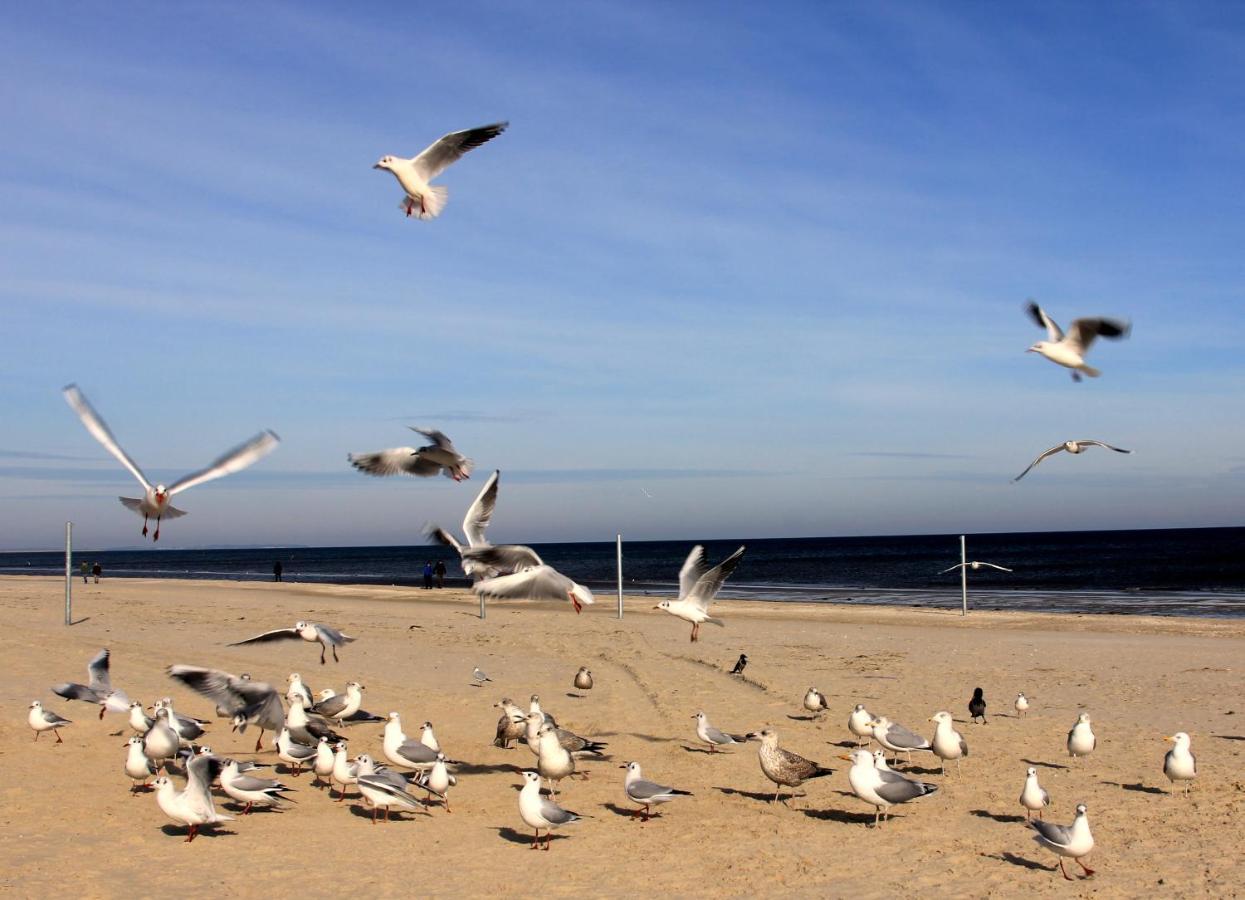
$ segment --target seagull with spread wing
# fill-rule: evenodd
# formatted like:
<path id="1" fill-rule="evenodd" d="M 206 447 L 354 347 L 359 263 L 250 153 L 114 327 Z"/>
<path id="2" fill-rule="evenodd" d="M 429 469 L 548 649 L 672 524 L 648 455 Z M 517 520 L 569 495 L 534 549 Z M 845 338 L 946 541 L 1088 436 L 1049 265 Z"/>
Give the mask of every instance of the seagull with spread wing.
<path id="1" fill-rule="evenodd" d="M 590 589 L 576 582 L 546 563 L 529 547 L 518 545 L 498 545 L 464 551 L 464 561 L 471 560 L 492 568 L 511 573 L 477 581 L 472 588 L 477 595 L 488 599 L 569 600 L 577 614 L 581 612 L 583 606 L 595 603 L 595 599 Z"/>
<path id="2" fill-rule="evenodd" d="M 496 569 L 466 558 L 465 551 L 489 547 L 485 533 L 495 509 L 500 471 L 496 469 L 485 483 L 482 489 L 468 509 L 462 523 L 463 532 L 466 539 L 466 546 L 447 530 L 430 523 L 425 529 L 426 536 L 454 549 L 459 554 L 464 572 L 469 578 L 490 578 L 502 573 Z"/>
<path id="3" fill-rule="evenodd" d="M 743 545 L 717 566 L 709 568 L 703 546 L 697 544 L 691 550 L 679 574 L 680 591 L 677 599 L 663 601 L 655 607 L 692 624 L 690 641 L 697 642 L 700 624 L 706 622 L 721 626 L 723 622 L 708 615 L 708 607 L 727 579 L 737 566 L 747 548 Z"/>
<path id="4" fill-rule="evenodd" d="M 940 574 L 946 574 L 961 569 L 968 568 L 977 571 L 984 567 L 987 567 L 1006 572 L 1013 572 L 1012 569 L 1003 567 L 995 564 L 979 561 L 968 562 L 957 564 L 942 571 Z"/>
<path id="5" fill-rule="evenodd" d="M 292 628 L 280 629 L 268 632 L 228 645 L 234 646 L 292 640 L 301 640 L 321 643 L 321 654 L 320 663 L 325 665 L 325 652 L 331 649 L 335 662 L 339 662 L 337 648 L 357 639 L 326 625 L 299 621 Z"/>
<path id="6" fill-rule="evenodd" d="M 1124 454 L 1132 454 L 1131 450 L 1119 448 L 1097 440 L 1082 439 L 1066 441 L 1045 451 L 1030 463 L 1026 469 L 1013 479 L 1013 482 L 1018 482 L 1031 470 L 1045 459 L 1060 452 L 1067 452 L 1073 455 L 1078 455 L 1084 452 L 1088 447 L 1096 446 Z"/>
<path id="7" fill-rule="evenodd" d="M 410 159 L 388 155 L 381 158 L 372 168 L 391 172 L 405 191 L 400 206 L 409 218 L 414 216 L 422 220 L 432 219 L 441 213 L 448 198 L 448 191 L 446 187 L 429 183 L 466 153 L 503 133 L 509 125 L 507 121 L 446 134 L 415 157 Z"/>
<path id="8" fill-rule="evenodd" d="M 216 703 L 218 713 L 232 718 L 235 730 L 243 733 L 247 725 L 254 724 L 261 729 L 254 749 L 260 752 L 264 731 L 279 732 L 285 725 L 285 713 L 278 691 L 267 683 L 251 680 L 248 675 L 236 676 L 228 672 L 187 665 L 172 665 L 166 671 L 170 677 Z"/>
<path id="9" fill-rule="evenodd" d="M 357 469 L 365 474 L 381 477 L 402 474 L 420 477 L 432 477 L 442 473 L 447 477 L 459 482 L 469 478 L 474 464 L 472 460 L 459 453 L 449 438 L 438 430 L 407 426 L 412 430 L 431 440 L 431 444 L 417 448 L 407 446 L 387 449 L 372 453 L 348 454 L 348 461 Z"/>
<path id="10" fill-rule="evenodd" d="M 110 651 L 105 648 L 98 652 L 88 663 L 89 684 L 85 685 L 74 683 L 65 683 L 56 685 L 51 688 L 52 692 L 66 699 L 99 704 L 99 719 L 103 718 L 106 711 L 128 713 L 131 701 L 124 692 L 112 688 L 110 678 Z"/>
<path id="11" fill-rule="evenodd" d="M 63 394 L 90 434 L 140 482 L 145 492 L 142 498 L 119 497 L 121 503 L 144 517 L 142 536 L 148 535 L 148 519 L 153 518 L 157 521 L 152 541 L 158 541 L 162 517 L 177 518 L 187 513 L 171 505 L 171 497 L 198 485 L 245 469 L 272 451 L 280 441 L 273 431 L 264 431 L 245 443 L 221 456 L 204 469 L 184 477 L 167 487 L 163 484 L 152 485 L 136 464 L 119 445 L 107 426 L 76 385 L 72 384 L 63 389 Z"/>
<path id="12" fill-rule="evenodd" d="M 1055 363 L 1073 370 L 1071 374 L 1074 381 L 1081 382 L 1081 372 L 1090 377 L 1099 377 L 1102 373 L 1086 363 L 1084 357 L 1097 337 L 1116 339 L 1127 337 L 1132 326 L 1127 322 L 1105 318 L 1080 318 L 1072 321 L 1069 331 L 1065 334 L 1054 321 L 1036 302 L 1030 301 L 1026 309 L 1035 322 L 1046 329 L 1049 340 L 1036 342 L 1026 352 L 1036 352 Z"/>

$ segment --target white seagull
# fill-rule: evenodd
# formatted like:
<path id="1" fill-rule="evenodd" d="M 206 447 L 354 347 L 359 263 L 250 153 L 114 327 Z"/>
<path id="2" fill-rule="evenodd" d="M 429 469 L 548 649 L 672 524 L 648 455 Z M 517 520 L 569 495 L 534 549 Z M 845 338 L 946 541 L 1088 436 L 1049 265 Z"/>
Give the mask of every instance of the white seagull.
<path id="1" fill-rule="evenodd" d="M 99 704 L 99 718 L 103 719 L 105 712 L 128 713 L 131 702 L 125 693 L 112 688 L 110 680 L 110 651 L 106 648 L 99 651 L 88 663 L 89 684 L 67 683 L 52 686 L 52 692 L 67 699 Z"/>
<path id="2" fill-rule="evenodd" d="M 1063 862 L 1065 857 L 1074 859 L 1081 867 L 1087 876 L 1094 875 L 1094 870 L 1085 866 L 1082 859 L 1092 851 L 1094 844 L 1087 817 L 1087 807 L 1082 803 L 1076 807 L 1076 817 L 1071 825 L 1065 826 L 1038 820 L 1029 820 L 1027 824 L 1035 831 L 1033 839 L 1041 846 L 1057 854 L 1059 858 L 1059 867 L 1065 879 L 1074 880 L 1066 871 Z"/>
<path id="3" fill-rule="evenodd" d="M 1012 572 L 1014 570 L 991 563 L 979 561 L 971 561 L 958 564 L 941 571 L 940 574 L 945 574 L 959 569 L 966 568 L 976 571 L 986 567 L 1006 572 Z"/>
<path id="4" fill-rule="evenodd" d="M 946 711 L 939 711 L 929 720 L 937 724 L 931 743 L 931 748 L 940 761 L 940 774 L 945 774 L 945 762 L 952 759 L 956 760 L 958 773 L 961 759 L 969 753 L 967 744 L 962 735 L 954 728 L 953 719 L 950 713 Z"/>
<path id="5" fill-rule="evenodd" d="M 742 546 L 717 566 L 710 568 L 707 563 L 703 546 L 697 545 L 692 548 L 679 574 L 679 595 L 677 599 L 663 601 L 655 607 L 692 624 L 690 641 L 697 642 L 700 624 L 706 621 L 722 627 L 723 622 L 708 615 L 708 607 L 727 579 L 737 566 L 746 548 Z"/>
<path id="6" fill-rule="evenodd" d="M 857 704 L 849 716 L 848 725 L 849 730 L 857 739 L 857 747 L 863 746 L 873 737 L 873 731 L 871 724 L 876 718 L 861 704 Z"/>
<path id="7" fill-rule="evenodd" d="M 679 796 L 692 796 L 692 792 L 663 785 L 644 779 L 642 773 L 640 764 L 633 761 L 619 767 L 628 770 L 624 780 L 624 789 L 626 798 L 642 807 L 633 812 L 632 817 L 642 816 L 642 821 L 647 822 L 651 816 L 650 809 L 652 805 L 667 803 Z"/>
<path id="8" fill-rule="evenodd" d="M 468 550 L 489 546 L 485 534 L 495 508 L 500 471 L 495 469 L 465 514 L 462 524 Z M 492 577 L 501 574 L 497 569 L 465 558 L 463 543 L 443 528 L 430 523 L 425 529 L 426 536 L 454 549 L 458 553 L 465 574 L 472 579 Z"/>
<path id="9" fill-rule="evenodd" d="M 1030 703 L 1024 692 L 1019 692 L 1014 702 L 1014 708 L 1018 718 L 1025 716 L 1030 707 Z"/>
<path id="10" fill-rule="evenodd" d="M 474 464 L 472 460 L 463 456 L 444 433 L 434 429 L 423 429 L 413 426 L 407 427 L 431 440 L 431 444 L 417 448 L 407 446 L 387 449 L 372 453 L 348 454 L 348 462 L 362 473 L 380 477 L 405 474 L 421 477 L 432 477 L 441 473 L 457 482 L 469 478 Z"/>
<path id="11" fill-rule="evenodd" d="M 1164 739 L 1174 743 L 1174 747 L 1165 754 L 1163 768 L 1164 773 L 1169 779 L 1173 786 L 1173 792 L 1177 782 L 1184 782 L 1184 792 L 1187 796 L 1193 780 L 1197 777 L 1195 758 L 1190 749 L 1190 736 L 1184 732 L 1179 732 Z"/>
<path id="12" fill-rule="evenodd" d="M 1048 340 L 1035 342 L 1026 352 L 1036 352 L 1055 363 L 1073 370 L 1071 374 L 1074 381 L 1081 381 L 1080 373 L 1093 377 L 1099 377 L 1101 372 L 1086 363 L 1084 357 L 1096 337 L 1117 339 L 1127 336 L 1131 327 L 1129 323 L 1105 318 L 1082 318 L 1073 320 L 1066 336 L 1059 327 L 1037 303 L 1030 301 L 1026 308 L 1031 317 L 1048 332 Z"/>
<path id="13" fill-rule="evenodd" d="M 548 851 L 552 829 L 575 823 L 581 819 L 580 815 L 565 809 L 540 794 L 540 775 L 531 771 L 523 771 L 525 783 L 520 793 L 519 802 L 519 810 L 522 820 L 536 832 L 530 849 L 538 849 L 541 829 L 546 829 L 546 836 L 544 850 Z"/>
<path id="14" fill-rule="evenodd" d="M 54 732 L 57 743 L 64 743 L 59 734 L 60 728 L 73 723 L 56 713 L 43 709 L 41 702 L 36 700 L 31 702 L 29 708 L 28 723 L 35 733 L 35 742 L 42 733 L 50 730 Z"/>
<path id="15" fill-rule="evenodd" d="M 232 643 L 227 646 L 239 646 L 248 644 L 301 639 L 310 642 L 318 642 L 322 645 L 320 663 L 325 665 L 325 651 L 331 649 L 335 662 L 339 662 L 336 648 L 357 639 L 326 625 L 299 621 L 291 628 L 274 630 L 237 642 Z"/>
<path id="16" fill-rule="evenodd" d="M 188 826 L 187 843 L 192 841 L 202 825 L 232 820 L 233 817 L 217 813 L 209 786 L 220 774 L 223 768 L 223 760 L 211 754 L 198 754 L 187 763 L 187 786 L 179 792 L 167 776 L 162 776 L 154 781 L 157 802 L 163 812 L 174 822 Z"/>
<path id="17" fill-rule="evenodd" d="M 1069 756 L 1075 758 L 1089 755 L 1096 748 L 1096 736 L 1092 730 L 1089 713 L 1081 713 L 1073 727 L 1068 734 L 1067 745 Z"/>
<path id="18" fill-rule="evenodd" d="M 153 486 L 135 463 L 120 446 L 106 425 L 76 385 L 71 384 L 63 389 L 63 394 L 90 434 L 127 469 L 142 485 L 145 493 L 142 498 L 119 497 L 121 503 L 144 517 L 143 536 L 148 534 L 148 519 L 153 518 L 157 521 L 152 541 L 158 540 L 162 517 L 175 518 L 185 515 L 184 511 L 171 506 L 171 497 L 198 485 L 245 469 L 272 451 L 280 441 L 273 431 L 265 431 L 213 461 L 208 467 L 179 479 L 168 487 L 161 483 Z"/>
<path id="19" fill-rule="evenodd" d="M 710 746 L 710 753 L 716 753 L 719 746 L 724 747 L 745 743 L 747 739 L 746 735 L 726 733 L 711 725 L 705 713 L 701 711 L 692 717 L 697 721 L 697 734 L 700 739 Z"/>
<path id="20" fill-rule="evenodd" d="M 596 602 L 590 589 L 576 582 L 543 562 L 537 554 L 529 548 L 516 545 L 508 545 L 468 551 L 464 555 L 464 559 L 471 558 L 492 566 L 496 561 L 498 569 L 514 568 L 512 573 L 476 581 L 472 588 L 475 593 L 487 599 L 569 600 L 577 614 L 585 606 Z M 506 560 L 526 559 L 527 563 L 512 567 Z M 505 551 L 494 556 L 490 551 Z"/>
<path id="21" fill-rule="evenodd" d="M 1033 812 L 1037 812 L 1040 819 L 1045 807 L 1050 805 L 1050 794 L 1040 786 L 1036 768 L 1030 766 L 1027 770 L 1025 783 L 1018 801 L 1026 810 L 1026 820 L 1030 819 Z"/>
<path id="22" fill-rule="evenodd" d="M 1125 454 L 1131 454 L 1133 451 L 1116 447 L 1097 440 L 1082 439 L 1080 440 L 1069 440 L 1050 448 L 1042 453 L 1022 472 L 1012 480 L 1017 483 L 1031 470 L 1041 462 L 1051 456 L 1060 452 L 1067 452 L 1076 456 L 1085 451 L 1088 447 L 1095 446 Z"/>
<path id="23" fill-rule="evenodd" d="M 136 735 L 130 737 L 126 745 L 127 754 L 124 771 L 135 783 L 131 788 L 132 797 L 141 787 L 147 787 L 152 776 L 157 775 L 157 767 L 146 755 L 143 748 L 143 738 Z"/>
<path id="24" fill-rule="evenodd" d="M 385 155 L 372 168 L 391 171 L 405 192 L 400 205 L 408 217 L 415 216 L 422 220 L 431 219 L 439 215 L 447 200 L 448 190 L 443 186 L 428 183 L 467 152 L 491 140 L 506 130 L 508 121 L 446 134 L 412 159 Z"/>
<path id="25" fill-rule="evenodd" d="M 883 814 L 889 819 L 891 806 L 907 802 L 934 793 L 937 789 L 936 785 L 908 779 L 902 775 L 889 769 L 881 769 L 876 766 L 874 756 L 866 750 L 860 749 L 840 758 L 853 762 L 848 774 L 851 790 L 858 798 L 875 807 L 875 827 L 880 826 Z"/>

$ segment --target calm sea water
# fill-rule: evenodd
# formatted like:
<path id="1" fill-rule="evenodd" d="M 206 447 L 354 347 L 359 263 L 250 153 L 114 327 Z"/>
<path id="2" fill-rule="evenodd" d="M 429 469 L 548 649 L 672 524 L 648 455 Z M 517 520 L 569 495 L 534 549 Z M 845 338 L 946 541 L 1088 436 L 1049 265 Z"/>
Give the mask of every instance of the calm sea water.
<path id="1" fill-rule="evenodd" d="M 989 534 L 968 536 L 969 557 L 1014 569 L 1012 574 L 985 569 L 969 573 L 970 604 L 975 608 L 1212 616 L 1245 616 L 1245 528 Z M 938 574 L 959 561 L 959 536 L 942 536 L 774 539 L 705 542 L 710 561 L 721 559 L 743 542 L 749 549 L 722 596 L 807 602 L 874 603 L 916 606 L 959 606 L 959 573 Z M 109 551 L 84 553 L 74 560 L 100 561 L 106 576 L 246 580 L 269 580 L 274 560 L 282 560 L 285 580 L 324 583 L 415 585 L 421 583 L 424 560 L 445 558 L 455 585 L 466 585 L 456 560 L 445 548 L 421 546 L 383 547 Z M 628 542 L 624 546 L 624 576 L 627 593 L 670 594 L 691 541 Z M 600 593 L 616 589 L 613 542 L 534 545 L 545 561 Z M 0 553 L 0 574 L 55 574 L 63 571 L 63 554 L 53 553 Z"/>

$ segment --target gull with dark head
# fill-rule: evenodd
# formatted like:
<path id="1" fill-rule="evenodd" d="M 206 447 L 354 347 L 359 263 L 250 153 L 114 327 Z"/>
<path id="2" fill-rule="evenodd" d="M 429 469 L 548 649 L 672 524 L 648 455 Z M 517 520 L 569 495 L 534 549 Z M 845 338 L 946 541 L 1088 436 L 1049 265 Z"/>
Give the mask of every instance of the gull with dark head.
<path id="1" fill-rule="evenodd" d="M 371 453 L 348 454 L 348 461 L 357 469 L 365 474 L 381 477 L 402 474 L 424 477 L 430 477 L 443 473 L 446 477 L 459 481 L 469 478 L 474 465 L 473 461 L 459 453 L 447 436 L 438 430 L 407 426 L 428 439 L 433 443 L 418 448 L 410 447 L 391 448 Z"/>
<path id="2" fill-rule="evenodd" d="M 1074 381 L 1080 382 L 1082 373 L 1090 377 L 1100 377 L 1100 371 L 1088 365 L 1084 358 L 1095 339 L 1099 337 L 1114 339 L 1125 337 L 1129 334 L 1131 327 L 1129 323 L 1107 318 L 1081 318 L 1073 320 L 1066 335 L 1041 307 L 1035 302 L 1030 301 L 1025 309 L 1035 322 L 1047 330 L 1048 340 L 1035 342 L 1026 352 L 1035 352 L 1057 364 L 1073 370 L 1071 374 Z"/>
<path id="3" fill-rule="evenodd" d="M 397 179 L 405 194 L 400 205 L 407 217 L 430 220 L 440 214 L 447 200 L 448 192 L 444 186 L 429 183 L 467 152 L 491 140 L 505 131 L 508 126 L 507 122 L 497 123 L 446 134 L 416 156 L 410 159 L 388 155 L 381 158 L 372 168 L 389 171 Z"/>
<path id="4" fill-rule="evenodd" d="M 121 503 L 144 517 L 142 536 L 148 535 L 148 520 L 154 518 L 156 522 L 153 541 L 159 540 L 161 518 L 175 518 L 185 515 L 185 511 L 173 507 L 170 502 L 173 496 L 198 485 L 245 469 L 272 451 L 280 441 L 273 431 L 265 431 L 218 458 L 205 468 L 182 478 L 167 487 L 163 483 L 152 485 L 136 464 L 119 445 L 107 426 L 76 385 L 72 384 L 63 389 L 64 396 L 90 434 L 136 478 L 145 490 L 142 498 L 119 498 Z"/>
<path id="5" fill-rule="evenodd" d="M 709 616 L 708 607 L 722 587 L 725 581 L 738 565 L 746 549 L 743 545 L 714 568 L 708 566 L 703 546 L 697 545 L 692 548 L 679 573 L 679 594 L 676 600 L 664 600 L 655 607 L 692 624 L 690 639 L 693 643 L 698 641 L 700 625 L 705 622 L 722 626 L 721 620 Z"/>

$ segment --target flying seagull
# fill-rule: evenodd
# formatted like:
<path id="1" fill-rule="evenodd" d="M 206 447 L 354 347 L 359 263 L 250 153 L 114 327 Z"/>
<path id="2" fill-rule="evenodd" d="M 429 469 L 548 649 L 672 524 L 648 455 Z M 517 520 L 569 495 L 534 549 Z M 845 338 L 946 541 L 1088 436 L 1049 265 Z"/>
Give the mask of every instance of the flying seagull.
<path id="1" fill-rule="evenodd" d="M 708 615 L 708 607 L 727 579 L 737 566 L 746 549 L 743 545 L 718 565 L 712 568 L 708 566 L 703 546 L 697 545 L 692 548 L 679 574 L 680 591 L 677 600 L 664 600 L 655 607 L 691 623 L 690 641 L 698 641 L 700 623 L 707 622 L 721 626 L 723 622 Z"/>
<path id="2" fill-rule="evenodd" d="M 1019 482 L 1027 473 L 1044 460 L 1051 456 L 1060 452 L 1067 452 L 1074 455 L 1078 455 L 1083 452 L 1089 447 L 1094 446 L 1102 447 L 1122 454 L 1132 454 L 1131 450 L 1119 448 L 1097 440 L 1082 439 L 1065 441 L 1041 453 L 1026 469 L 1013 479 L 1013 482 Z"/>
<path id="3" fill-rule="evenodd" d="M 372 453 L 348 454 L 348 461 L 357 469 L 366 474 L 381 477 L 400 474 L 407 474 L 420 477 L 432 477 L 441 473 L 458 482 L 470 477 L 474 462 L 459 453 L 449 438 L 438 430 L 407 426 L 433 442 L 420 448 L 406 447 L 391 448 Z"/>
<path id="4" fill-rule="evenodd" d="M 185 665 L 171 665 L 166 671 L 170 677 L 216 703 L 218 712 L 232 718 L 235 730 L 242 732 L 252 723 L 260 728 L 255 750 L 260 751 L 264 731 L 278 732 L 285 726 L 285 714 L 278 692 L 270 684 L 251 680 L 249 676 L 236 676 L 224 671 Z"/>
<path id="5" fill-rule="evenodd" d="M 299 621 L 292 628 L 280 629 L 268 632 L 237 642 L 232 643 L 227 646 L 239 646 L 248 644 L 301 639 L 310 642 L 319 642 L 321 646 L 320 664 L 325 664 L 325 650 L 331 648 L 335 662 L 339 662 L 336 648 L 357 639 L 326 625 Z"/>
<path id="6" fill-rule="evenodd" d="M 56 685 L 51 688 L 52 692 L 67 699 L 99 704 L 99 719 L 103 718 L 106 711 L 125 713 L 129 711 L 130 701 L 124 692 L 112 689 L 110 679 L 110 651 L 105 648 L 98 652 L 88 663 L 89 684 L 65 683 Z"/>
<path id="7" fill-rule="evenodd" d="M 90 434 L 140 482 L 145 492 L 142 498 L 119 497 L 121 503 L 144 517 L 142 536 L 148 535 L 148 518 L 156 518 L 153 542 L 159 539 L 161 519 L 182 517 L 186 512 L 171 506 L 171 497 L 192 487 L 245 469 L 272 451 L 280 441 L 273 431 L 264 431 L 213 461 L 208 467 L 179 479 L 167 488 L 163 483 L 152 486 L 135 463 L 119 445 L 107 426 L 76 385 L 72 384 L 63 389 L 64 396 Z"/>
<path id="8" fill-rule="evenodd" d="M 507 129 L 508 121 L 446 134 L 411 160 L 386 154 L 372 168 L 391 171 L 405 192 L 400 204 L 407 217 L 415 216 L 422 220 L 432 219 L 441 213 L 449 193 L 445 186 L 428 184 L 464 154 L 496 137 Z"/>
<path id="9" fill-rule="evenodd" d="M 489 547 L 485 534 L 495 508 L 500 471 L 495 469 L 465 514 L 462 524 L 468 550 Z M 430 523 L 425 529 L 426 536 L 454 549 L 459 555 L 465 575 L 473 579 L 492 577 L 502 573 L 495 569 L 464 557 L 465 550 L 461 541 L 444 529 Z"/>
<path id="10" fill-rule="evenodd" d="M 479 596 L 489 599 L 569 600 L 577 614 L 583 606 L 596 603 L 591 590 L 546 564 L 531 548 L 520 545 L 497 545 L 463 551 L 464 559 L 510 573 L 477 581 L 472 590 Z"/>
<path id="11" fill-rule="evenodd" d="M 1026 309 L 1035 322 L 1046 329 L 1049 340 L 1036 342 L 1026 352 L 1036 352 L 1055 363 L 1073 370 L 1071 374 L 1074 381 L 1081 381 L 1080 373 L 1093 377 L 1099 377 L 1101 372 L 1086 363 L 1084 357 L 1095 339 L 1099 336 L 1114 339 L 1122 338 L 1129 334 L 1131 326 L 1128 322 L 1104 318 L 1080 318 L 1072 321 L 1069 332 L 1065 335 L 1059 327 L 1036 302 L 1030 301 Z"/>
<path id="12" fill-rule="evenodd" d="M 975 571 L 987 567 L 1006 572 L 1012 572 L 1014 570 L 986 562 L 978 561 L 971 561 L 969 562 L 957 564 L 939 573 L 944 574 L 963 568 L 968 568 Z"/>

